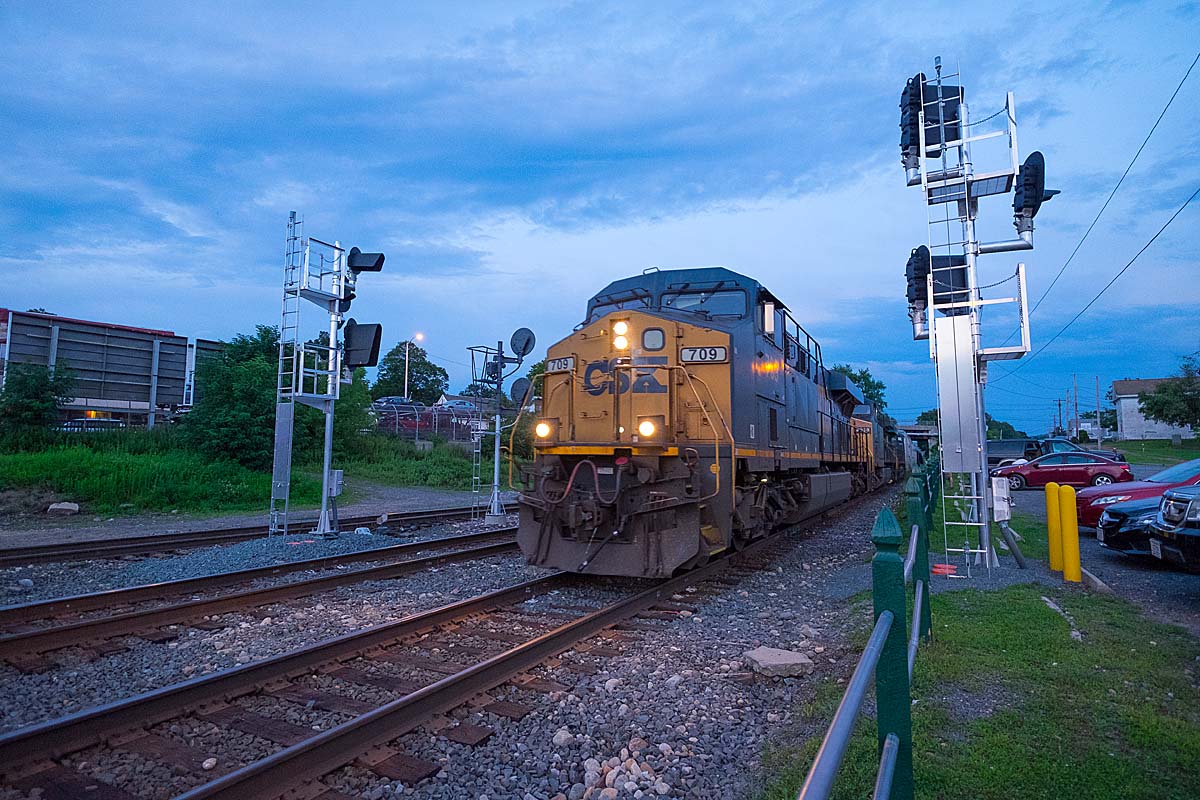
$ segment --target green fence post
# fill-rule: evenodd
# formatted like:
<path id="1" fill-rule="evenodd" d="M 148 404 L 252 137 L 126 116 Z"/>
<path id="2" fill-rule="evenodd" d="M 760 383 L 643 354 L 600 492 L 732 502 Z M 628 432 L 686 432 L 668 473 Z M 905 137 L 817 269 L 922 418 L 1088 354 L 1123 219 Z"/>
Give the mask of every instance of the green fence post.
<path id="1" fill-rule="evenodd" d="M 907 661 L 908 618 L 902 556 L 897 552 L 902 540 L 898 522 L 893 513 L 885 508 L 879 512 L 872 530 L 872 540 L 876 549 L 872 562 L 872 592 L 875 621 L 886 611 L 891 611 L 894 619 L 882 651 L 875 673 L 879 749 L 881 753 L 888 733 L 893 733 L 900 739 L 891 795 L 896 800 L 909 800 L 913 799 L 911 700 Z"/>
<path id="2" fill-rule="evenodd" d="M 931 634 L 931 618 L 929 602 L 930 572 L 928 548 L 929 524 L 927 520 L 928 512 L 926 482 L 914 475 L 906 482 L 905 489 L 907 514 L 910 525 L 910 535 L 912 524 L 917 526 L 917 542 L 912 574 L 915 593 L 917 580 L 922 582 L 922 610 L 919 630 L 922 637 L 928 639 Z"/>

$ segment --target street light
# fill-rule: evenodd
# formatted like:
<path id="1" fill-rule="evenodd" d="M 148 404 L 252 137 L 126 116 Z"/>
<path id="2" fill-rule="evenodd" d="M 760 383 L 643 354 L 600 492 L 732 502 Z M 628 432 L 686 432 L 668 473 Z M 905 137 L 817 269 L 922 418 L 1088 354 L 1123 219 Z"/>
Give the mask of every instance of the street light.
<path id="1" fill-rule="evenodd" d="M 404 394 L 405 398 L 411 401 L 409 394 L 409 351 L 412 341 L 423 341 L 423 334 L 418 332 L 413 335 L 410 339 L 406 341 L 405 356 L 405 371 Z"/>

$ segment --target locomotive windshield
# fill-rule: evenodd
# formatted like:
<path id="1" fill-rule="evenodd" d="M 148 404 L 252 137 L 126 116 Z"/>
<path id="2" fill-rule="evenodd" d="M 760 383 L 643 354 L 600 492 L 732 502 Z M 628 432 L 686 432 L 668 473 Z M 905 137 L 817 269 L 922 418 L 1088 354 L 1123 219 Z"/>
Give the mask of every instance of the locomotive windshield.
<path id="1" fill-rule="evenodd" d="M 627 292 L 623 292 L 600 296 L 596 298 L 596 304 L 589 315 L 589 321 L 593 321 L 615 311 L 628 310 L 639 310 L 653 307 L 653 295 L 645 290 L 632 290 Z"/>
<path id="2" fill-rule="evenodd" d="M 711 317 L 720 316 L 743 317 L 746 312 L 746 294 L 740 290 L 721 290 L 715 291 L 669 292 L 662 295 L 662 308 L 704 313 Z"/>

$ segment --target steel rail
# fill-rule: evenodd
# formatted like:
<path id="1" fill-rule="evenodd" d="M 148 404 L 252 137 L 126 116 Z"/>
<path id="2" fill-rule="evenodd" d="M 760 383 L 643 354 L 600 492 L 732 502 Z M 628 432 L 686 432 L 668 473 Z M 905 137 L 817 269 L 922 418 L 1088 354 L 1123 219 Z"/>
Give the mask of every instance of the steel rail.
<path id="1" fill-rule="evenodd" d="M 303 741 L 182 794 L 176 800 L 240 800 L 247 797 L 275 798 L 298 784 L 315 780 L 353 759 L 357 755 L 416 728 L 438 713 L 446 712 L 614 624 L 645 609 L 697 581 L 705 580 L 729 566 L 737 556 L 756 551 L 763 545 L 775 543 L 775 537 L 765 538 L 739 553 L 730 554 L 676 578 L 667 579 L 646 590 L 567 623 L 536 638 Z"/>
<path id="2" fill-rule="evenodd" d="M 266 525 L 247 526 L 108 539 L 97 539 L 75 542 L 0 549 L 0 567 L 77 560 L 83 560 L 168 551 L 266 537 L 270 531 Z M 417 522 L 425 520 L 439 520 L 470 514 L 473 507 L 466 506 L 407 512 L 393 512 L 341 518 L 341 524 L 346 527 L 370 523 L 386 515 L 389 522 Z"/>
<path id="3" fill-rule="evenodd" d="M 303 674 L 322 664 L 352 658 L 445 623 L 516 602 L 565 586 L 577 577 L 568 573 L 558 573 L 408 616 L 396 621 L 346 634 L 264 660 L 210 674 L 0 735 L 0 776 L 12 776 L 31 763 L 62 756 L 103 742 L 108 736 L 172 719 L 210 701 L 231 699 L 252 692 L 273 681 Z"/>
<path id="4" fill-rule="evenodd" d="M 349 571 L 257 589 L 253 589 L 55 626 L 0 636 L 0 658 L 29 653 L 38 653 L 116 636 L 127 635 L 164 625 L 179 623 L 190 619 L 283 601 L 328 590 L 339 586 L 376 580 L 386 580 L 433 566 L 483 558 L 517 550 L 516 540 L 450 551 L 426 557 Z"/>
<path id="5" fill-rule="evenodd" d="M 419 541 L 379 548 L 202 576 L 114 589 L 98 592 L 50 599 L 33 603 L 0 607 L 0 625 L 11 625 L 134 602 L 155 599 L 301 571 L 316 570 L 365 561 L 382 561 L 416 552 L 448 548 L 515 533 L 516 526 L 479 532 Z"/>

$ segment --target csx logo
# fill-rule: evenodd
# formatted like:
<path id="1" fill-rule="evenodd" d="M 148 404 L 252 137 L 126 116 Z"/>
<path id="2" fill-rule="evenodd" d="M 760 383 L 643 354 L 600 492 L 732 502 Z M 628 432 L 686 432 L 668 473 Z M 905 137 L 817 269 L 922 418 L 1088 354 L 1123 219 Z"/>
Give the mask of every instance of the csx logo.
<path id="1" fill-rule="evenodd" d="M 635 393 L 667 393 L 667 387 L 657 379 L 654 365 L 666 365 L 668 361 L 667 356 L 644 356 L 632 358 L 633 370 L 623 369 L 614 371 L 614 363 L 610 360 L 595 361 L 588 363 L 585 369 L 583 387 L 585 391 L 594 396 L 614 393 L 614 382 L 617 386 L 615 392 L 620 395 L 631 391 Z M 640 365 L 648 365 L 642 368 L 636 368 Z"/>

